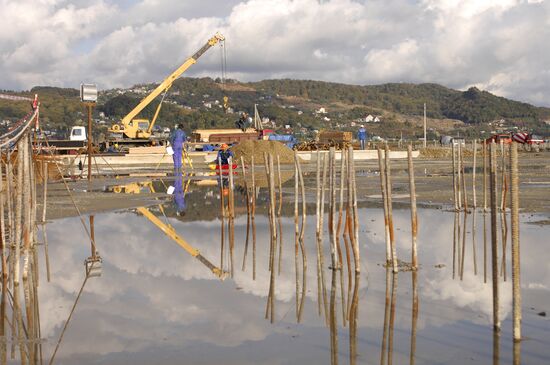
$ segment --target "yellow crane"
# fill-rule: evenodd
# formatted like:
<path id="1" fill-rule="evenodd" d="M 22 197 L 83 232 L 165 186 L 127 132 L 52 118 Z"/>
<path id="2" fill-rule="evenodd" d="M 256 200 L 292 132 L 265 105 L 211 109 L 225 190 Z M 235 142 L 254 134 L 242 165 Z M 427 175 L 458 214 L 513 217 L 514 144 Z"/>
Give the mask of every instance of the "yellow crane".
<path id="1" fill-rule="evenodd" d="M 180 236 L 170 224 L 164 222 L 155 215 L 146 207 L 139 207 L 135 209 L 160 229 L 164 234 L 177 243 L 177 244 L 207 267 L 210 271 L 220 279 L 223 280 L 227 277 L 227 273 L 216 266 L 201 254 L 200 251 L 187 242 L 184 238 Z M 119 185 L 112 188 L 112 191 L 116 193 L 137 194 L 141 194 L 141 188 L 145 186 L 148 187 L 151 193 L 156 193 L 151 181 L 141 183 L 131 183 L 123 185 Z M 159 203 L 159 208 L 162 214 L 164 214 L 164 209 Z"/>
<path id="2" fill-rule="evenodd" d="M 158 96 L 164 92 L 163 99 L 175 80 L 191 66 L 196 63 L 199 58 L 208 50 L 217 43 L 225 41 L 225 37 L 219 33 L 216 33 L 196 52 L 190 57 L 177 69 L 171 74 L 148 95 L 121 120 L 119 124 L 114 124 L 109 128 L 109 132 L 121 137 L 129 139 L 141 139 L 148 140 L 152 134 L 152 130 L 158 116 L 162 103 L 162 99 L 159 104 L 151 121 L 144 119 L 136 119 L 137 115 L 153 101 Z"/>

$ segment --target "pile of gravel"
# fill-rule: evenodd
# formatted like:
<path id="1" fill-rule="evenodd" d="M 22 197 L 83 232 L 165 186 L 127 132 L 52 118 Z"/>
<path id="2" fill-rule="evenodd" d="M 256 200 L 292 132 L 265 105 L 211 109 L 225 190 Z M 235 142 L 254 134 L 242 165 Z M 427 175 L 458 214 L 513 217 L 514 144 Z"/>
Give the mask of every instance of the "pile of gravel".
<path id="1" fill-rule="evenodd" d="M 252 156 L 254 156 L 254 161 L 256 165 L 263 165 L 264 161 L 264 153 L 272 154 L 275 162 L 278 155 L 281 164 L 294 164 L 294 152 L 285 145 L 277 141 L 267 141 L 261 140 L 249 141 L 251 140 L 241 142 L 236 146 L 232 150 L 235 156 L 236 161 L 239 163 L 243 156 L 246 165 L 251 163 Z"/>

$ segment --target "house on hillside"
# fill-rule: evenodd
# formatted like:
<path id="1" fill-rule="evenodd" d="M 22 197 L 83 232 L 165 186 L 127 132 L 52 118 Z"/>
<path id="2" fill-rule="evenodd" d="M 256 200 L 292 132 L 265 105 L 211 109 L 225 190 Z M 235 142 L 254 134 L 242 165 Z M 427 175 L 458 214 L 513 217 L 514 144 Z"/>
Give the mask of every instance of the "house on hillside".
<path id="1" fill-rule="evenodd" d="M 314 112 L 317 114 L 327 114 L 327 112 L 325 108 L 324 107 L 320 107 L 319 109 Z"/>

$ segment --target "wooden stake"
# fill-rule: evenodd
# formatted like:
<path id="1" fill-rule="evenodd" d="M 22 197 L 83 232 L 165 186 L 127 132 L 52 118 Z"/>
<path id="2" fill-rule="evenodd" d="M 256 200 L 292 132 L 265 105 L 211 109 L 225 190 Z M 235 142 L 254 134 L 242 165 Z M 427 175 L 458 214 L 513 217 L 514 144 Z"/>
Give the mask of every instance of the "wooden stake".
<path id="1" fill-rule="evenodd" d="M 392 268 L 394 273 L 398 272 L 396 250 L 394 238 L 393 220 L 392 199 L 392 187 L 391 178 L 390 157 L 390 153 L 388 145 L 386 143 L 385 150 L 385 166 L 386 182 L 385 180 L 388 206 L 388 220 L 390 241 L 392 256 Z"/>
<path id="2" fill-rule="evenodd" d="M 472 187 L 473 201 L 473 205 L 474 211 L 477 207 L 476 186 L 476 168 L 477 148 L 477 141 L 478 140 L 474 139 L 473 144 L 473 160 L 472 181 Z"/>
<path id="3" fill-rule="evenodd" d="M 416 270 L 418 269 L 417 246 L 417 217 L 416 196 L 413 161 L 412 158 L 412 147 L 410 144 L 407 149 L 408 155 L 409 187 L 410 192 L 411 214 L 411 220 L 412 242 L 412 267 Z"/>
<path id="4" fill-rule="evenodd" d="M 522 318 L 521 303 L 520 266 L 519 211 L 519 187 L 518 160 L 517 143 L 513 142 L 510 147 L 510 173 L 511 195 L 511 218 L 512 240 L 512 280 L 513 302 L 513 337 L 515 342 L 521 341 L 521 324 Z M 519 351 L 517 351 L 517 356 L 519 360 Z"/>
<path id="5" fill-rule="evenodd" d="M 493 324 L 495 331 L 500 331 L 499 306 L 498 259 L 498 247 L 497 224 L 497 197 L 496 154 L 496 147 L 494 143 L 491 143 L 489 152 L 490 166 L 490 192 L 491 214 L 491 238 L 492 260 L 492 271 L 493 293 Z"/>
<path id="6" fill-rule="evenodd" d="M 391 247 L 390 238 L 389 221 L 388 204 L 386 187 L 386 183 L 385 160 L 384 153 L 381 148 L 378 148 L 378 156 L 380 175 L 380 181 L 382 198 L 383 202 L 384 220 L 384 228 L 386 247 L 386 264 L 389 265 L 391 260 Z"/>

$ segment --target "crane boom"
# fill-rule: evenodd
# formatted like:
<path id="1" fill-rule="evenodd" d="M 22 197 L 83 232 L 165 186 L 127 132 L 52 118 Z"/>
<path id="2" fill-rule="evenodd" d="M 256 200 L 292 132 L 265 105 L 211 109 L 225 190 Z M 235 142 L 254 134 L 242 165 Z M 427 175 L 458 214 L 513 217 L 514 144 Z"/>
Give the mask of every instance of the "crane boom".
<path id="1" fill-rule="evenodd" d="M 196 63 L 199 58 L 210 48 L 220 42 L 225 40 L 224 36 L 218 32 L 211 37 L 206 43 L 171 74 L 166 78 L 148 95 L 121 120 L 120 125 L 113 125 L 109 131 L 116 133 L 124 133 L 129 138 L 149 138 L 151 134 L 160 106 L 156 110 L 155 117 L 150 124 L 148 120 L 133 119 L 154 100 L 158 96 L 163 92 L 168 90 L 172 86 L 173 82 L 191 66 Z"/>

